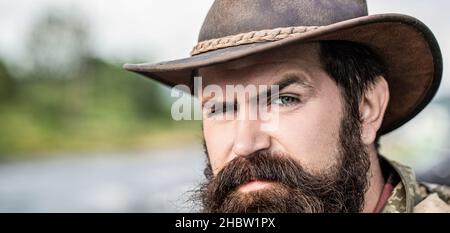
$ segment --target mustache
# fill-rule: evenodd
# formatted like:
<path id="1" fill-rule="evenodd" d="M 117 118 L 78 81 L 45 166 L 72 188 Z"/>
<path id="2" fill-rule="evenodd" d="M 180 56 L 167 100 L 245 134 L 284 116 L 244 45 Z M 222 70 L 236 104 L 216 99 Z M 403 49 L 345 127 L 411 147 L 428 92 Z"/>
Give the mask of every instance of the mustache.
<path id="1" fill-rule="evenodd" d="M 292 189 L 298 189 L 300 186 L 303 194 L 309 196 L 320 193 L 327 194 L 331 186 L 335 185 L 336 179 L 332 179 L 325 175 L 315 175 L 308 172 L 298 163 L 290 157 L 284 154 L 270 152 L 265 150 L 253 153 L 247 156 L 241 156 L 234 159 L 215 176 L 208 185 L 207 190 L 220 190 L 220 192 L 209 193 L 218 201 L 222 202 L 240 186 L 249 182 L 256 180 L 261 180 L 275 182 Z"/>

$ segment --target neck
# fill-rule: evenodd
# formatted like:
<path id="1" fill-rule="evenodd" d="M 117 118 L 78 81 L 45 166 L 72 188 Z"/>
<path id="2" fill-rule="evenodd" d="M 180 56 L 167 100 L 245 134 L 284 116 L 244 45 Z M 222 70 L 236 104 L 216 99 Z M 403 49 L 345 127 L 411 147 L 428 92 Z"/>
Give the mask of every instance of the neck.
<path id="1" fill-rule="evenodd" d="M 382 192 L 385 181 L 381 169 L 379 161 L 378 156 L 377 150 L 376 150 L 374 145 L 369 147 L 369 155 L 371 163 L 369 170 L 369 185 L 368 189 L 365 194 L 365 198 L 364 207 L 362 212 L 367 213 L 375 212 L 374 211 Z"/>

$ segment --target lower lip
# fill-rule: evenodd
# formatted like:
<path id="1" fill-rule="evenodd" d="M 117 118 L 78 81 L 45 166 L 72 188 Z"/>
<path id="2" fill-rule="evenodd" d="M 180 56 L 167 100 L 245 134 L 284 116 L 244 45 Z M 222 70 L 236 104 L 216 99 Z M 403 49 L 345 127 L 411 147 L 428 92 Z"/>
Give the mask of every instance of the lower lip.
<path id="1" fill-rule="evenodd" d="M 245 193 L 261 190 L 269 187 L 270 186 L 272 182 L 266 181 L 255 180 L 244 184 L 241 187 L 240 186 L 238 190 Z"/>

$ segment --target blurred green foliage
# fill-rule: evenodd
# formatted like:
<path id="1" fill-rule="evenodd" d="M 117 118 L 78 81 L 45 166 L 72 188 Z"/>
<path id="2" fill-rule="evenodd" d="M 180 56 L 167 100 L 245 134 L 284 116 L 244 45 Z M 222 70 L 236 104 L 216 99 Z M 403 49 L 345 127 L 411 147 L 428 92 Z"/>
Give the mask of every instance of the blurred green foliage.
<path id="1" fill-rule="evenodd" d="M 25 63 L 15 64 L 9 68 L 0 59 L 0 155 L 38 153 L 52 151 L 60 151 L 110 149 L 116 150 L 160 145 L 162 143 L 169 144 L 176 141 L 186 142 L 197 137 L 191 133 L 198 129 L 199 122 L 173 122 L 170 116 L 170 103 L 167 99 L 167 93 L 155 82 L 125 71 L 121 68 L 121 64 L 114 64 L 95 57 L 92 53 L 89 44 L 90 39 L 86 24 L 76 15 L 61 15 L 49 12 L 38 20 L 30 33 L 28 43 L 29 58 Z"/>
<path id="2" fill-rule="evenodd" d="M 181 131 L 189 134 L 198 128 L 195 122 L 173 122 L 170 117 L 170 106 L 161 91 L 159 84 L 130 73 L 124 71 L 119 67 L 91 57 L 80 76 L 68 79 L 60 79 L 33 77 L 14 78 L 9 75 L 4 65 L 0 65 L 1 96 L 0 101 L 0 155 L 6 153 L 72 150 L 115 149 L 131 148 L 174 142 L 167 137 L 174 135 L 179 135 Z"/>

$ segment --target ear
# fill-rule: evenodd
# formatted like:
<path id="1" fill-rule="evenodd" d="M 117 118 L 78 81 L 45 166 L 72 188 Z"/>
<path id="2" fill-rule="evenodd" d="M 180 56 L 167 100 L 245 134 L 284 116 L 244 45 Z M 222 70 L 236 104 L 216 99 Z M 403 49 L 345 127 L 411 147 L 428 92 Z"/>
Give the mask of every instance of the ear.
<path id="1" fill-rule="evenodd" d="M 361 138 L 364 144 L 369 145 L 373 144 L 375 140 L 378 131 L 381 126 L 383 119 L 389 100 L 389 87 L 387 82 L 383 76 L 378 76 L 374 84 L 367 90 L 362 99 L 360 106 L 360 116 L 362 130 L 361 134 Z"/>

